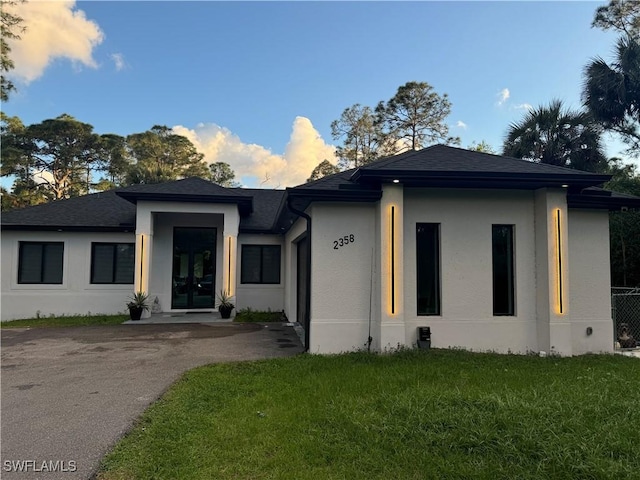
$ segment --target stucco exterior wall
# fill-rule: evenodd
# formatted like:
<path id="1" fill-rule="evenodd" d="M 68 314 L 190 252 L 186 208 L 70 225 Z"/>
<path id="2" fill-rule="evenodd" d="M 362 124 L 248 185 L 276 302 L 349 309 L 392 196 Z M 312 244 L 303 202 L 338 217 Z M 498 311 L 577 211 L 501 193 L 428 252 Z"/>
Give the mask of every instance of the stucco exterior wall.
<path id="1" fill-rule="evenodd" d="M 406 345 L 416 344 L 418 326 L 431 326 L 432 346 L 442 348 L 461 346 L 468 349 L 522 352 L 537 350 L 535 285 L 534 198 L 530 191 L 509 191 L 422 189 L 404 188 L 404 296 L 406 331 Z M 416 256 L 416 223 L 440 223 L 441 285 L 441 316 L 417 316 Z M 493 316 L 492 269 L 492 224 L 514 224 L 515 276 L 515 316 Z"/>
<path id="2" fill-rule="evenodd" d="M 375 293 L 376 284 L 371 285 L 372 259 L 375 263 L 375 204 L 326 203 L 312 204 L 311 214 L 313 221 L 312 234 L 311 327 L 311 344 L 309 350 L 313 353 L 333 353 L 364 348 L 368 337 L 370 302 L 373 287 Z M 374 268 L 374 278 L 378 275 Z"/>
<path id="3" fill-rule="evenodd" d="M 255 234 L 240 234 L 238 238 L 237 263 L 236 277 L 237 281 L 236 309 L 250 308 L 254 310 L 263 310 L 280 311 L 284 309 L 284 286 L 286 282 L 284 265 L 285 255 L 285 250 L 283 247 L 283 236 L 279 235 Z M 280 280 L 280 284 L 242 284 L 241 280 L 242 256 L 242 245 L 277 245 L 281 246 Z"/>
<path id="4" fill-rule="evenodd" d="M 28 231 L 2 231 L 1 253 L 2 267 L 1 276 L 2 280 L 1 313 L 2 321 L 51 315 L 99 313 L 106 314 L 115 314 L 126 311 L 125 305 L 127 298 L 133 291 L 133 285 L 90 284 L 91 254 L 91 242 L 110 242 L 135 243 L 134 233 L 29 232 Z M 20 241 L 64 242 L 63 273 L 63 281 L 62 285 L 18 284 L 18 261 Z"/>
<path id="5" fill-rule="evenodd" d="M 607 211 L 573 210 L 569 211 L 569 248 L 571 259 L 570 279 L 569 286 L 572 347 L 574 355 L 590 352 L 612 352 L 614 339 L 611 315 L 610 276 L 609 237 L 608 229 L 609 219 Z M 592 328 L 593 332 L 590 336 L 587 332 L 588 327 Z"/>

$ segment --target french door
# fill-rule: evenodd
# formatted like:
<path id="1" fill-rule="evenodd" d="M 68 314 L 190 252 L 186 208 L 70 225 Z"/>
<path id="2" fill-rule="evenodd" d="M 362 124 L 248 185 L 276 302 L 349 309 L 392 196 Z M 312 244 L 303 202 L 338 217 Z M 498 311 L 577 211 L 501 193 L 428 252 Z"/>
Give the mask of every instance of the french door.
<path id="1" fill-rule="evenodd" d="M 213 308 L 215 299 L 215 256 L 216 228 L 186 227 L 175 227 L 173 237 L 172 299 L 172 309 L 184 309 Z"/>

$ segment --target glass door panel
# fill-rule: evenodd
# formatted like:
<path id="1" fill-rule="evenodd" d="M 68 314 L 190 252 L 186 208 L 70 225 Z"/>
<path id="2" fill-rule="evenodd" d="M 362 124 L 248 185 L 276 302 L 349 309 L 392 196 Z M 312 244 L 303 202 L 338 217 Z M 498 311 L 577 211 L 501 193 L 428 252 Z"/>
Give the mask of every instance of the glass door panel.
<path id="1" fill-rule="evenodd" d="M 203 228 L 175 227 L 174 232 L 173 265 L 173 279 L 172 308 L 212 308 L 214 304 L 215 280 L 215 250 L 216 228 Z"/>

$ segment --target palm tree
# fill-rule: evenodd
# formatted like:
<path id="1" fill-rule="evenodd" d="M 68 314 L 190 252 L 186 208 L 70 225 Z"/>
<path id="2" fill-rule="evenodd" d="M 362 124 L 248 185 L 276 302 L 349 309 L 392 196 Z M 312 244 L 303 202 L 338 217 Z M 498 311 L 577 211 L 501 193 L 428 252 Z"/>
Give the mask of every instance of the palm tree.
<path id="1" fill-rule="evenodd" d="M 619 39 L 616 45 L 616 54 L 615 61 L 610 65 L 600 58 L 595 58 L 585 69 L 585 80 L 583 88 L 583 103 L 595 120 L 601 123 L 605 129 L 618 133 L 629 147 L 629 153 L 636 155 L 640 154 L 640 44 L 630 36 L 626 36 Z"/>
<path id="2" fill-rule="evenodd" d="M 589 114 L 581 111 L 571 111 L 564 108 L 561 100 L 554 100 L 547 106 L 541 106 L 528 112 L 521 121 L 510 125 L 503 147 L 503 154 L 536 162 L 572 168 L 594 172 L 599 172 L 606 168 L 607 163 L 600 140 L 601 130 Z"/>

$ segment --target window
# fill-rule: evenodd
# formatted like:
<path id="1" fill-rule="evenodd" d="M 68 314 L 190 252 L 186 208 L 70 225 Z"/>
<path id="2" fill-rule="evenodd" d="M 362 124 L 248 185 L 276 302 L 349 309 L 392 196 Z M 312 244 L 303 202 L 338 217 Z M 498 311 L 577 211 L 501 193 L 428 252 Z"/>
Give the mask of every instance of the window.
<path id="1" fill-rule="evenodd" d="M 241 284 L 280 284 L 280 265 L 281 247 L 278 245 L 243 245 L 241 259 Z"/>
<path id="2" fill-rule="evenodd" d="M 493 316 L 513 316 L 515 313 L 514 290 L 514 248 L 513 250 L 514 229 L 514 225 L 492 225 L 492 254 L 493 276 Z"/>
<path id="3" fill-rule="evenodd" d="M 135 249 L 135 243 L 92 243 L 91 266 L 91 284 L 134 284 Z"/>
<path id="4" fill-rule="evenodd" d="M 19 249 L 18 284 L 62 284 L 63 278 L 63 262 L 64 246 L 63 242 L 19 242 Z"/>
<path id="5" fill-rule="evenodd" d="M 440 287 L 440 224 L 430 223 L 418 223 L 416 226 L 416 249 L 417 271 L 417 315 L 441 315 Z"/>

